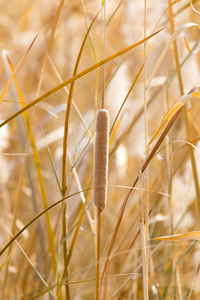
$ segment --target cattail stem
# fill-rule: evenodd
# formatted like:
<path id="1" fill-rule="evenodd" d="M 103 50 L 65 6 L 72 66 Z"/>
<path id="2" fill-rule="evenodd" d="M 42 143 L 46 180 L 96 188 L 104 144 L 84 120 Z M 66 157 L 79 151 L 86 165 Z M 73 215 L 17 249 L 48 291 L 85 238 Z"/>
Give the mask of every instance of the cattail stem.
<path id="1" fill-rule="evenodd" d="M 96 274 L 96 296 L 95 300 L 99 300 L 100 298 L 100 251 L 101 235 L 101 212 L 102 211 L 98 210 L 97 228 L 97 257 Z"/>
<path id="2" fill-rule="evenodd" d="M 105 207 L 107 202 L 107 194 L 108 172 L 108 166 L 109 144 L 109 115 L 108 110 L 102 109 L 98 111 L 97 116 L 96 127 L 95 150 L 94 175 L 94 203 L 96 206 L 98 211 L 97 234 L 97 255 L 96 278 L 96 300 L 99 300 L 100 294 L 99 284 L 100 274 L 100 251 L 101 229 L 101 213 Z"/>
<path id="3" fill-rule="evenodd" d="M 103 38 L 104 36 L 103 49 L 103 59 L 105 59 L 106 43 L 106 5 L 105 0 L 103 4 L 104 6 L 104 11 L 103 9 L 104 14 L 103 19 L 104 17 L 104 33 Z M 103 72 L 102 76 L 103 74 L 102 89 L 102 109 L 104 109 L 105 101 L 105 63 L 103 66 Z"/>
<path id="4" fill-rule="evenodd" d="M 94 174 L 94 203 L 96 206 L 98 210 L 102 211 L 105 207 L 107 202 L 107 198 L 108 168 L 109 141 L 109 114 L 107 110 L 103 109 L 102 109 L 98 111 L 97 117 L 96 128 L 95 151 Z"/>

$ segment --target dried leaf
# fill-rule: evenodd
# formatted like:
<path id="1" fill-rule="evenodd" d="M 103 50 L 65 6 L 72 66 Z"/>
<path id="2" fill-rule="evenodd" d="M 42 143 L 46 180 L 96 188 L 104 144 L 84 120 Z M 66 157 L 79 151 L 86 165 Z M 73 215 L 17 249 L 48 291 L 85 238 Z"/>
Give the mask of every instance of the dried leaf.
<path id="1" fill-rule="evenodd" d="M 191 231 L 193 232 L 189 232 L 182 234 L 178 234 L 166 236 L 154 238 L 150 240 L 154 240 L 169 241 L 174 241 L 191 240 L 200 240 L 200 231 Z"/>
<path id="2" fill-rule="evenodd" d="M 196 50 L 197 51 L 192 51 L 190 47 L 189 46 L 189 45 L 185 36 L 184 35 L 184 39 L 187 50 L 191 53 L 196 54 L 200 51 L 200 49 Z"/>
<path id="3" fill-rule="evenodd" d="M 197 97 L 200 98 L 200 92 L 194 92 L 194 94 L 193 92 L 191 96 Z"/>
<path id="4" fill-rule="evenodd" d="M 177 29 L 172 35 L 170 40 L 166 45 L 159 57 L 151 75 L 147 84 L 146 88 L 148 88 L 149 87 L 152 80 L 155 74 L 159 67 L 165 56 L 169 50 L 174 41 L 178 38 L 180 34 L 189 28 L 193 27 L 194 26 L 200 27 L 199 25 L 195 23 L 190 22 L 185 24 L 184 24 Z"/>
<path id="5" fill-rule="evenodd" d="M 154 134 L 149 143 L 149 145 L 157 138 L 160 133 L 171 119 L 180 108 L 184 106 L 184 103 L 180 102 L 178 102 L 174 105 L 173 105 L 165 115 L 163 118 L 161 123 L 155 134 Z"/>
<path id="6" fill-rule="evenodd" d="M 195 9 L 192 3 L 192 0 L 190 0 L 190 4 L 192 9 L 193 9 L 193 11 L 199 14 L 200 14 L 200 12 Z"/>

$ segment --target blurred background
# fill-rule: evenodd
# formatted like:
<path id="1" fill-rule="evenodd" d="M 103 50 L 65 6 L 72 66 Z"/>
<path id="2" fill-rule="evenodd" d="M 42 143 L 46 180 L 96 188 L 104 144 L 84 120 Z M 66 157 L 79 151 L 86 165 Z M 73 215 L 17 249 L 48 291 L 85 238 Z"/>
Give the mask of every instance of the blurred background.
<path id="1" fill-rule="evenodd" d="M 146 157 L 146 146 L 158 128 L 165 114 L 181 97 L 199 84 L 200 74 L 200 56 L 198 52 L 200 33 L 199 28 L 188 23 L 199 23 L 200 1 L 193 1 L 193 9 L 188 1 L 174 1 L 173 9 L 174 35 L 177 45 L 182 85 L 181 90 L 174 58 L 169 15 L 169 1 L 147 0 L 146 23 L 146 36 L 162 29 L 146 43 L 146 81 L 144 74 L 144 43 L 105 64 L 105 108 L 110 112 L 110 147 L 108 204 L 102 216 L 102 261 L 105 260 L 107 249 L 119 210 Z M 110 260 L 108 292 L 107 299 L 143 299 L 142 272 L 142 256 L 140 232 L 140 202 L 142 185 L 146 184 L 149 191 L 149 238 L 191 231 L 200 229 L 200 214 L 198 192 L 200 166 L 199 141 L 199 98 L 192 97 L 186 105 L 187 122 L 182 112 L 151 162 L 148 170 L 129 199 Z M 23 107 L 22 98 L 25 106 L 72 76 L 79 52 L 88 28 L 102 7 L 102 2 L 95 0 L 56 1 L 50 0 L 28 1 L 0 1 L 0 74 L 0 90 L 2 94 L 9 78 L 37 34 L 37 38 L 27 56 L 20 66 L 1 103 L 0 110 L 0 122 L 5 121 Z M 47 207 L 63 198 L 61 187 L 64 125 L 70 84 L 44 99 L 0 128 L 0 187 L 0 222 L 1 226 L 0 239 L 1 249 L 9 242 L 10 238 Z M 101 108 L 102 86 L 102 66 L 75 81 L 69 118 L 66 183 L 68 196 L 82 190 L 88 190 L 83 194 L 79 194 L 67 199 L 68 245 L 71 243 L 83 201 L 87 200 L 88 210 L 84 217 L 69 265 L 70 299 L 93 299 L 95 288 L 95 223 L 96 215 L 93 203 L 93 191 L 88 189 L 92 187 L 93 167 L 93 151 L 95 131 L 95 118 L 97 110 Z M 62 207 L 59 203 L 49 211 L 50 226 L 53 234 L 56 267 L 53 271 L 47 225 L 44 215 L 39 218 L 17 238 L 18 244 L 14 243 L 1 255 L 1 267 L 0 282 L 2 299 L 60 299 L 55 287 L 50 292 L 40 295 L 49 286 L 57 285 L 61 281 L 64 268 L 62 254 Z M 170 242 L 149 242 L 149 299 L 173 299 L 175 295 L 181 299 L 198 299 L 200 278 L 198 274 L 199 258 L 199 242 L 179 241 L 175 245 Z M 144 3 L 139 0 L 111 0 L 106 3 L 106 58 L 144 39 Z M 84 71 L 103 59 L 103 15 L 101 11 L 93 24 L 81 55 L 77 73 Z M 144 79 L 146 83 L 147 119 L 144 113 Z M 191 50 L 198 53 L 190 53 L 185 45 L 184 35 Z M 157 64 L 164 50 L 167 50 L 161 62 Z M 147 136 L 145 141 L 145 122 L 147 130 Z M 191 150 L 194 159 L 191 165 Z M 42 180 L 38 174 L 40 168 Z"/>

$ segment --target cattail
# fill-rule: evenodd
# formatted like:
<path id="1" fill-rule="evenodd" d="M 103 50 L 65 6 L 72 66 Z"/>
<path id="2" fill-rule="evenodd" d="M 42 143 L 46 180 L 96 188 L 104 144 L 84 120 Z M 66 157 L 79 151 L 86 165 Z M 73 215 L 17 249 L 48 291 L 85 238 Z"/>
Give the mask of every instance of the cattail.
<path id="1" fill-rule="evenodd" d="M 107 194 L 108 172 L 108 165 L 109 143 L 109 113 L 106 109 L 102 109 L 98 111 L 96 125 L 95 151 L 94 174 L 94 202 L 98 210 L 102 211 L 105 208 L 107 200 Z"/>

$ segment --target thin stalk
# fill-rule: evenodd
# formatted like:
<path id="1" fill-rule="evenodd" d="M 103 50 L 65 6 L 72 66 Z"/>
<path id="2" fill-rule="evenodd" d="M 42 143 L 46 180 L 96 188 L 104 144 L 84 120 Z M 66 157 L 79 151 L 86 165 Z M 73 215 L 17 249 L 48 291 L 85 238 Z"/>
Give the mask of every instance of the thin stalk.
<path id="1" fill-rule="evenodd" d="M 103 0 L 102 3 L 103 6 L 104 4 L 103 15 L 104 26 L 104 30 L 103 33 L 104 31 L 103 38 L 104 38 L 103 43 L 103 59 L 105 59 L 105 55 L 106 43 L 106 5 L 105 0 Z M 104 109 L 105 105 L 105 63 L 103 66 L 103 72 L 102 89 L 102 109 Z"/>
<path id="2" fill-rule="evenodd" d="M 144 67 L 144 64 L 143 64 L 137 74 L 127 94 L 118 112 L 112 125 L 110 131 L 110 136 L 111 134 L 112 133 L 118 118 L 122 110 L 122 109 L 126 102 L 130 94 L 138 79 Z"/>
<path id="3" fill-rule="evenodd" d="M 142 183 L 143 179 L 141 174 L 140 179 L 140 198 L 139 202 L 140 212 L 140 229 L 141 239 L 142 257 L 142 261 L 143 279 L 143 297 L 144 299 L 148 299 L 148 258 L 146 240 L 146 231 L 145 212 L 145 205 L 146 195 L 142 195 L 144 194 L 142 191 Z M 146 186 L 146 181 L 145 184 Z"/>
<path id="4" fill-rule="evenodd" d="M 95 258 L 96 268 L 96 279 L 95 277 L 96 283 L 96 294 L 95 296 L 98 300 L 98 298 L 100 295 L 99 283 L 100 271 L 100 240 L 98 243 L 98 237 L 100 234 L 100 227 L 101 225 L 99 221 L 101 217 L 99 214 L 99 210 L 94 206 L 94 217 L 96 229 L 96 233 L 97 233 L 94 240 Z M 98 90 L 99 88 L 99 81 L 100 75 L 100 71 L 99 67 L 96 71 L 95 88 L 95 94 L 94 113 L 96 117 L 97 115 L 98 106 L 99 94 Z M 97 59 L 99 60 L 101 56 L 101 33 L 100 35 L 98 49 L 98 57 Z M 95 150 L 93 147 L 93 165 L 94 167 L 95 155 Z M 94 124 L 94 130 L 96 130 L 96 119 L 95 117 Z M 94 173 L 94 168 L 93 166 L 93 175 Z M 101 27 L 100 29 L 100 34 L 101 32 Z M 103 94 L 103 89 L 102 92 Z M 93 176 L 92 179 L 93 181 Z"/>
<path id="5" fill-rule="evenodd" d="M 94 299 L 99 300 L 100 298 L 100 266 L 100 254 L 101 238 L 101 229 L 102 215 L 100 210 L 98 210 L 97 223 L 97 256 L 96 273 L 96 298 Z"/>
<path id="6" fill-rule="evenodd" d="M 167 148 L 168 149 L 167 153 L 168 161 L 168 178 L 169 182 L 168 189 L 168 194 L 172 196 L 170 197 L 168 197 L 169 204 L 170 218 L 170 224 L 171 232 L 172 236 L 174 233 L 174 229 L 173 214 L 173 199 L 172 195 L 173 183 L 173 173 L 172 164 L 170 164 L 170 162 L 172 158 L 172 141 L 170 131 L 167 138 L 167 144 L 169 144 Z M 175 245 L 173 241 L 172 243 L 172 250 L 173 254 L 172 261 L 172 268 L 174 276 L 173 279 L 173 284 L 174 290 L 176 285 L 175 276 Z M 167 103 L 167 112 L 169 109 L 169 102 L 168 100 Z M 175 294 L 175 289 L 174 291 L 174 296 Z M 166 98 L 169 100 L 168 97 Z"/>
<path id="7" fill-rule="evenodd" d="M 48 55 L 49 54 L 51 49 L 55 33 L 59 19 L 65 0 L 60 0 L 60 4 L 59 5 L 55 16 L 54 23 L 51 30 L 51 34 L 48 43 L 46 51 Z M 47 55 L 45 55 L 42 64 L 41 73 L 39 79 L 39 81 L 36 94 L 38 98 L 39 93 L 41 89 L 42 83 L 44 77 L 45 71 L 47 60 Z"/>
<path id="8" fill-rule="evenodd" d="M 62 224 L 63 240 L 66 237 L 68 232 L 68 228 L 67 224 L 66 219 L 67 208 L 66 201 L 63 201 L 62 204 Z M 63 244 L 63 250 L 64 264 L 64 268 L 66 268 L 67 264 L 67 248 L 68 250 L 67 240 L 65 240 L 65 242 Z M 70 299 L 69 289 L 69 285 L 67 283 L 65 286 L 65 292 L 66 300 Z M 68 267 L 66 270 L 66 275 L 68 278 Z"/>
<path id="9" fill-rule="evenodd" d="M 71 108 L 73 93 L 74 89 L 75 81 L 73 81 L 70 87 L 67 105 L 65 117 L 64 131 L 63 142 L 63 147 L 62 168 L 62 189 L 63 197 L 65 196 L 66 192 L 66 185 L 67 163 L 67 156 L 68 140 L 69 120 Z M 66 202 L 62 202 L 63 216 L 62 226 L 63 234 L 63 239 L 65 241 L 63 245 L 64 266 L 64 271 L 63 276 L 65 272 L 68 276 L 67 263 L 68 260 L 67 255 L 67 239 L 66 241 L 65 238 L 66 236 L 68 231 L 66 219 L 67 210 L 67 206 Z M 90 26 L 87 31 L 81 46 L 76 62 L 73 73 L 73 76 L 76 76 L 82 53 L 88 36 L 93 24 L 97 17 L 99 13 L 98 13 L 93 20 Z M 69 285 L 67 284 L 65 285 L 66 295 L 66 299 L 69 299 Z"/>
<path id="10" fill-rule="evenodd" d="M 107 293 L 108 279 L 108 275 L 109 271 L 108 273 L 109 267 L 109 263 L 107 263 L 105 271 L 105 277 L 104 275 L 105 278 L 102 277 L 102 282 L 104 278 L 104 287 L 103 300 L 106 300 L 107 298 Z"/>
<path id="11" fill-rule="evenodd" d="M 104 7 L 104 11 L 103 9 L 104 15 L 104 19 L 103 17 L 104 23 L 104 38 L 103 47 L 104 45 L 103 52 L 103 59 L 105 59 L 106 43 L 106 5 L 105 0 L 102 0 L 102 4 Z M 104 109 L 105 105 L 105 63 L 103 66 L 103 75 L 102 92 L 102 109 Z M 103 299 L 106 300 L 107 296 L 107 290 L 108 280 L 106 275 L 104 282 L 104 292 Z M 97 254 L 100 253 L 101 241 L 100 239 L 98 245 L 98 240 L 97 239 Z M 98 215 L 98 219 L 101 218 L 99 215 L 101 215 L 101 211 L 98 210 Z M 99 273 L 98 275 L 98 290 L 99 288 L 99 279 L 100 275 Z M 98 228 L 99 232 L 101 232 L 101 227 Z M 98 221 L 98 226 L 101 226 L 100 222 Z M 97 258 L 97 261 L 100 261 L 100 256 L 98 260 Z M 100 267 L 100 263 L 97 265 Z M 108 265 L 106 270 L 107 271 L 108 269 Z M 100 274 L 100 269 L 99 270 L 98 270 Z M 97 237 L 100 238 L 100 236 Z M 106 274 L 107 276 L 107 273 Z"/>
<path id="12" fill-rule="evenodd" d="M 96 293 L 95 298 L 96 300 L 100 300 L 100 269 L 101 243 L 101 229 L 102 217 L 101 210 L 97 208 L 95 211 L 96 223 L 96 239 L 95 243 L 96 257 Z M 105 65 L 103 65 L 102 82 L 102 109 L 104 108 L 105 98 Z M 103 59 L 105 59 L 105 23 L 104 24 L 104 41 L 103 46 L 104 44 L 103 55 Z M 102 6 L 104 5 L 104 14 L 102 14 L 102 17 L 105 22 L 105 4 L 102 0 Z M 96 81 L 96 99 L 97 101 L 98 95 L 98 88 L 97 90 L 98 85 L 98 81 Z M 95 114 L 97 110 L 97 102 L 96 100 L 95 102 Z M 100 43 L 99 47 L 101 50 L 101 37 L 100 39 Z M 99 76 L 99 72 L 97 72 L 97 79 L 96 77 L 97 80 Z M 95 160 L 95 156 L 94 154 L 94 158 Z M 95 168 L 94 171 L 95 173 Z"/>
<path id="13" fill-rule="evenodd" d="M 145 176 L 146 180 L 145 181 L 145 187 L 146 191 L 145 193 L 140 196 L 142 196 L 141 201 L 145 201 L 141 208 L 142 212 L 142 219 L 141 226 L 142 226 L 141 230 L 142 246 L 143 268 L 143 292 L 144 300 L 148 300 L 149 299 L 148 290 L 148 258 L 147 241 L 149 236 L 148 227 L 149 202 L 149 195 L 148 191 L 149 179 L 149 168 L 147 167 Z M 145 42 L 144 45 L 144 107 L 145 129 L 145 153 L 147 158 L 149 153 L 148 146 L 148 125 L 147 104 L 147 88 L 146 75 L 147 47 L 147 42 Z M 147 17 L 147 4 L 146 0 L 144 0 L 144 39 L 146 39 Z M 143 212 L 144 209 L 144 214 Z"/>
<path id="14" fill-rule="evenodd" d="M 194 150 L 190 147 L 189 149 L 193 175 L 195 188 L 197 200 L 199 215 L 200 218 L 200 190 L 198 176 L 196 164 L 194 154 Z M 174 40 L 173 45 L 174 58 L 176 67 L 178 81 L 179 83 L 180 96 L 184 95 L 184 91 L 181 72 L 179 61 L 178 47 L 177 46 L 176 40 Z M 187 136 L 189 143 L 191 140 L 191 135 L 188 118 L 186 107 L 184 109 L 184 121 L 186 129 Z M 174 25 L 173 12 L 171 2 L 171 0 L 168 0 L 169 10 L 169 15 L 171 31 L 171 34 L 173 34 L 175 30 L 174 29 Z"/>

